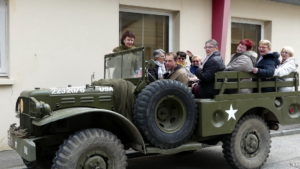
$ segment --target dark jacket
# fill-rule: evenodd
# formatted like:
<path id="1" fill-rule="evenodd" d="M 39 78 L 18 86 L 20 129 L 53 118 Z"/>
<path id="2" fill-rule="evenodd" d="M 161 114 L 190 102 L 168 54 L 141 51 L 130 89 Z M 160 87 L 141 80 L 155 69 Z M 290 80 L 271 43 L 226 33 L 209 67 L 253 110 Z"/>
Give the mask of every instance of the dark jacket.
<path id="1" fill-rule="evenodd" d="M 257 69 L 258 67 L 258 70 L 257 74 L 261 77 L 273 77 L 274 73 L 274 72 L 276 68 L 280 63 L 279 59 L 278 59 L 280 55 L 279 54 L 278 52 L 272 52 L 274 53 L 269 53 L 263 56 L 259 56 L 263 58 L 258 62 L 256 64 Z"/>
<path id="2" fill-rule="evenodd" d="M 223 71 L 225 68 L 225 66 L 219 52 L 214 52 L 206 62 L 202 66 L 202 70 L 201 68 L 197 69 L 196 74 L 199 80 L 199 97 L 202 98 L 213 98 L 214 95 L 217 94 L 217 90 L 214 89 L 214 83 L 215 73 L 219 71 Z"/>
<path id="3" fill-rule="evenodd" d="M 114 48 L 113 51 L 114 53 L 123 51 L 136 48 L 137 47 L 133 46 L 130 48 L 126 47 L 125 45 L 121 45 L 119 46 Z"/>
<path id="4" fill-rule="evenodd" d="M 278 52 L 272 52 L 274 53 L 269 53 L 263 56 L 259 56 L 263 58 L 262 59 L 257 61 L 260 61 L 256 63 L 256 66 L 258 69 L 257 75 L 261 77 L 266 77 L 261 80 L 266 81 L 270 81 L 274 79 L 270 77 L 273 77 L 276 67 L 280 64 L 279 57 L 280 56 Z M 262 88 L 262 92 L 271 92 L 275 91 L 275 88 L 268 87 L 270 88 Z"/>
<path id="5" fill-rule="evenodd" d="M 196 71 L 199 67 L 197 66 L 191 65 L 190 68 L 190 72 L 195 75 Z"/>
<path id="6" fill-rule="evenodd" d="M 149 66 L 148 71 L 149 75 L 148 73 L 148 78 L 150 82 L 152 82 L 156 80 L 158 80 L 158 70 L 159 66 L 156 64 L 155 64 L 154 60 L 149 60 L 148 63 Z"/>

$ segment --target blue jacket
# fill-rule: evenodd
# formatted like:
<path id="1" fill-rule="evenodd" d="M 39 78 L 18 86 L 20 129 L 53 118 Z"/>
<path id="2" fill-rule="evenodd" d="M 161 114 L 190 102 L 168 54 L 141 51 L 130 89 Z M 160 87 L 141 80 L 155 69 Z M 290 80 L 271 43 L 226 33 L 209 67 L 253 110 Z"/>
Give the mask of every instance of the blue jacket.
<path id="1" fill-rule="evenodd" d="M 259 56 L 263 58 L 258 62 L 256 64 L 257 69 L 258 67 L 258 70 L 257 74 L 261 77 L 273 77 L 274 73 L 274 72 L 276 68 L 280 63 L 279 59 L 278 59 L 280 55 L 279 54 L 278 52 L 272 52 L 274 53 L 269 53 L 263 56 Z"/>
<path id="2" fill-rule="evenodd" d="M 197 66 L 191 65 L 190 68 L 190 72 L 195 75 L 196 71 L 199 67 Z"/>

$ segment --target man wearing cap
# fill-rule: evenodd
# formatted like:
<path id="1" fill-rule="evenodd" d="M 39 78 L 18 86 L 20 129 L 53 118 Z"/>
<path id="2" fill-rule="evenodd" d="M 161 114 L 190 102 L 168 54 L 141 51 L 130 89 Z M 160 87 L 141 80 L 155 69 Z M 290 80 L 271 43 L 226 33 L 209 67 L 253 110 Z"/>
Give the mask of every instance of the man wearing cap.
<path id="1" fill-rule="evenodd" d="M 171 52 L 166 54 L 165 62 L 165 66 L 167 70 L 167 72 L 168 73 L 164 74 L 164 79 L 170 79 L 179 81 L 186 85 L 188 85 L 189 78 L 188 77 L 187 71 L 179 65 L 177 63 L 178 56 L 175 54 Z"/>

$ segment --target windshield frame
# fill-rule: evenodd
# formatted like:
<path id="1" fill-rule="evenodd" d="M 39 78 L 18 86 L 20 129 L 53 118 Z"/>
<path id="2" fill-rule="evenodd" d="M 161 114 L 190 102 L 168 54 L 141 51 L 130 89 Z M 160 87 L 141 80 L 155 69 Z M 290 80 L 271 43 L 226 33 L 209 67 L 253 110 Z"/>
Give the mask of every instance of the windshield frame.
<path id="1" fill-rule="evenodd" d="M 121 76 L 121 79 L 132 80 L 136 81 L 136 80 L 140 79 L 144 79 L 145 77 L 145 62 L 144 51 L 144 47 L 140 47 L 138 48 L 137 48 L 126 50 L 119 52 L 107 54 L 104 57 L 104 79 L 107 79 L 107 72 L 106 72 L 108 67 L 107 66 L 107 62 L 108 58 L 114 58 L 112 57 L 122 56 L 123 59 L 123 57 L 124 55 L 136 52 L 141 52 L 142 65 L 142 75 L 139 77 L 125 78 Z M 122 58 L 121 61 L 121 66 L 123 69 L 123 60 Z M 115 78 L 110 78 L 113 79 Z"/>

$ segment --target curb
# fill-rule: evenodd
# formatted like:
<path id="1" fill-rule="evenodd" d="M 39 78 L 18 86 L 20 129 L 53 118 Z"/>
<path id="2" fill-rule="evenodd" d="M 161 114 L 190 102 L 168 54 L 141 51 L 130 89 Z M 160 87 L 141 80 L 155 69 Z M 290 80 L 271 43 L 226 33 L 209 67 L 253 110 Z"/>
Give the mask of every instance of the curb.
<path id="1" fill-rule="evenodd" d="M 289 135 L 300 134 L 300 128 L 295 128 L 293 129 L 287 129 L 276 131 L 271 132 L 271 137 L 285 136 Z"/>

